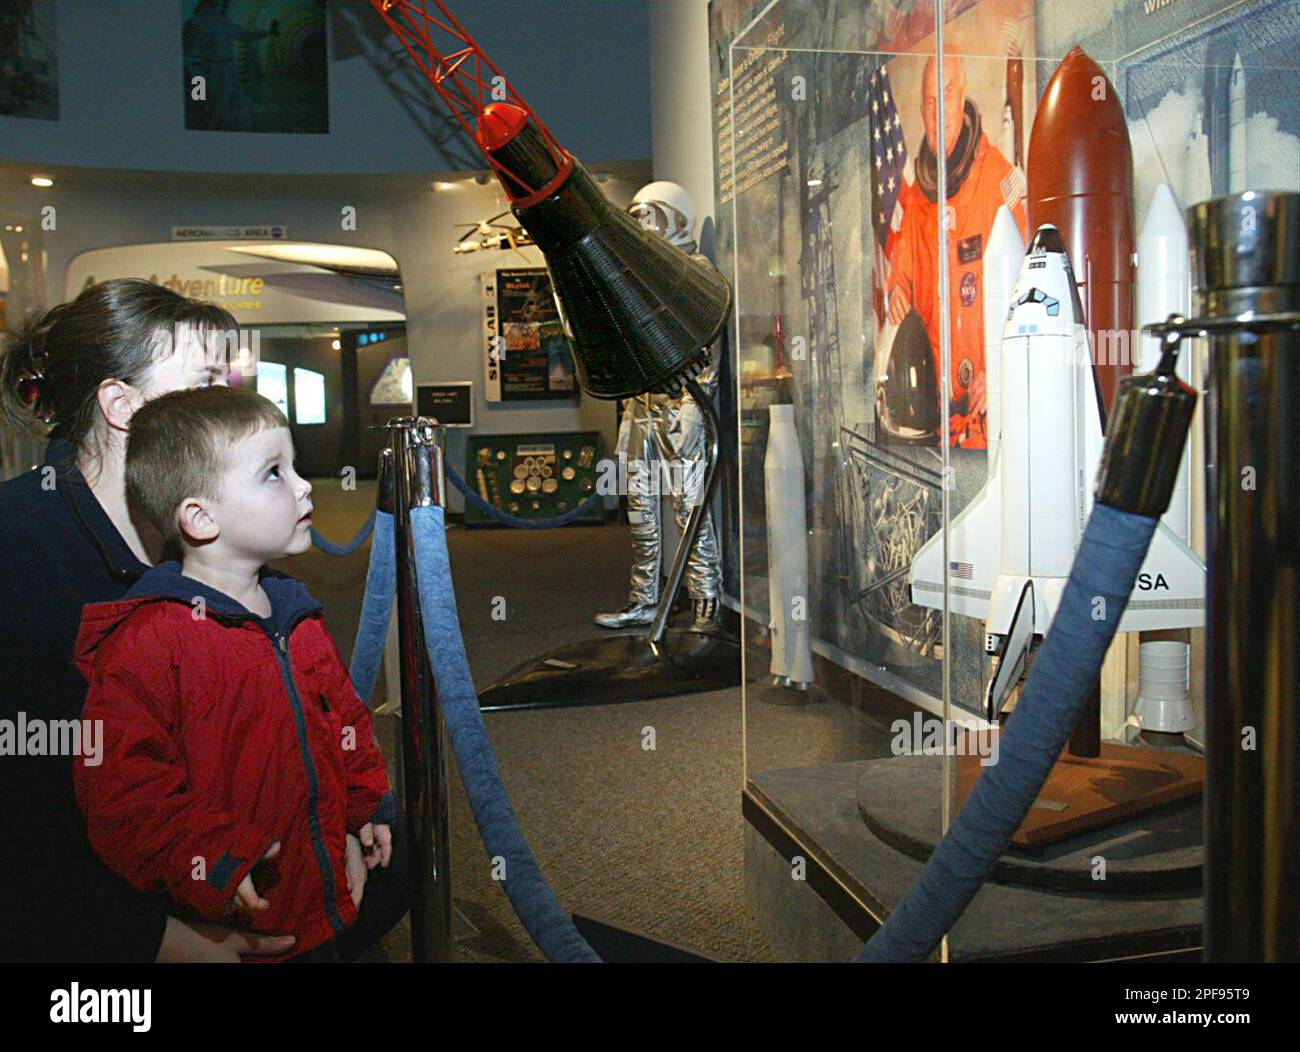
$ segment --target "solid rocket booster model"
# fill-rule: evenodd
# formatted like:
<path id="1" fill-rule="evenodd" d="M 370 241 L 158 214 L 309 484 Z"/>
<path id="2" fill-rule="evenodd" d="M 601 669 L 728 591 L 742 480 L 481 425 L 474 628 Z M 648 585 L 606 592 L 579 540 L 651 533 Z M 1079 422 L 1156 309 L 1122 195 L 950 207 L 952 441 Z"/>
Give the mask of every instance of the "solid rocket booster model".
<path id="1" fill-rule="evenodd" d="M 1155 189 L 1138 242 L 1137 309 L 1139 327 L 1163 321 L 1173 314 L 1189 316 L 1191 307 L 1191 279 L 1188 235 L 1182 212 L 1170 186 L 1161 182 Z M 1163 520 L 1182 541 L 1189 542 L 1190 523 L 1189 443 L 1184 452 L 1169 509 Z M 1134 363 L 1140 371 L 1149 371 L 1155 367 L 1162 350 L 1158 336 L 1141 335 Z M 1178 373 L 1183 381 L 1190 383 L 1190 354 L 1179 355 Z"/>
<path id="2" fill-rule="evenodd" d="M 1189 316 L 1191 303 L 1191 271 L 1188 234 L 1181 209 L 1169 184 L 1160 183 L 1154 191 L 1138 241 L 1137 314 L 1139 327 L 1165 320 L 1171 315 Z M 1145 640 L 1140 643 L 1138 696 L 1133 714 L 1142 730 L 1181 734 L 1197 722 L 1190 703 L 1190 648 L 1185 640 Z M 1169 506 L 1161 521 L 1183 544 L 1190 544 L 1191 493 L 1190 488 L 1190 442 L 1184 447 Z M 1162 351 L 1159 337 L 1142 335 L 1135 363 L 1139 372 L 1154 370 Z M 1178 363 L 1179 378 L 1190 384 L 1190 354 L 1181 354 Z"/>
<path id="3" fill-rule="evenodd" d="M 1134 229 L 1132 156 L 1126 121 L 1115 90 L 1098 65 L 1078 46 L 1071 50 L 1048 82 L 1035 116 L 1030 139 L 1027 176 L 1029 228 L 1035 230 L 1048 223 L 1056 227 L 1067 246 L 1084 311 L 1082 319 L 1089 330 L 1105 407 L 1111 406 L 1119 379 L 1131 371 L 1131 334 L 1134 327 Z"/>
<path id="4" fill-rule="evenodd" d="M 1102 449 L 1101 398 L 1089 351 L 1078 291 L 1064 241 L 1056 227 L 1044 226 L 1036 233 L 1012 291 L 1000 349 L 1000 440 L 984 487 L 948 530 L 948 564 L 944 567 L 942 534 L 931 538 L 913 560 L 910 579 L 913 603 L 942 608 L 944 573 L 948 576 L 951 611 L 985 621 L 985 649 L 999 659 L 985 698 L 989 714 L 995 717 L 1023 671 L 1031 643 L 1050 627 L 1092 504 L 1092 490 Z M 1189 627 L 1204 624 L 1204 563 L 1162 523 L 1157 532 L 1118 631 Z"/>
<path id="5" fill-rule="evenodd" d="M 1001 342 L 1012 291 L 1025 255 L 1025 247 L 1017 225 L 1009 209 L 1005 205 L 998 208 L 990 233 L 984 257 L 983 277 L 984 287 L 983 319 L 984 329 L 984 356 L 986 371 L 986 430 L 988 438 L 988 462 L 992 463 L 997 455 L 1001 424 Z"/>
<path id="6" fill-rule="evenodd" d="M 764 467 L 769 565 L 768 569 L 771 641 L 771 674 L 776 684 L 805 690 L 814 677 L 810 643 L 808 554 L 803 461 L 791 404 L 770 405 L 770 426 Z"/>

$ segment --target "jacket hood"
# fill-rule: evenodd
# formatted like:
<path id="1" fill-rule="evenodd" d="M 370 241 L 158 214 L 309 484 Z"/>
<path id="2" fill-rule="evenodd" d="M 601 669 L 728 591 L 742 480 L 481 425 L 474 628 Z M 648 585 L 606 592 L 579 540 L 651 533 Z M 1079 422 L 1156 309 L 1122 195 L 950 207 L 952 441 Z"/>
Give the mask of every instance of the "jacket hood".
<path id="1" fill-rule="evenodd" d="M 120 600 L 85 605 L 82 612 L 82 620 L 75 648 L 75 661 L 87 680 L 94 654 L 104 639 L 138 608 L 146 604 L 163 600 L 177 601 L 191 607 L 195 598 L 203 598 L 207 611 L 234 620 L 264 621 L 236 600 L 211 586 L 183 574 L 179 561 L 168 561 L 149 568 Z M 266 622 L 271 631 L 287 636 L 296 623 L 309 614 L 322 610 L 322 606 L 299 580 L 277 570 L 262 568 L 259 581 L 271 601 L 272 613 Z"/>

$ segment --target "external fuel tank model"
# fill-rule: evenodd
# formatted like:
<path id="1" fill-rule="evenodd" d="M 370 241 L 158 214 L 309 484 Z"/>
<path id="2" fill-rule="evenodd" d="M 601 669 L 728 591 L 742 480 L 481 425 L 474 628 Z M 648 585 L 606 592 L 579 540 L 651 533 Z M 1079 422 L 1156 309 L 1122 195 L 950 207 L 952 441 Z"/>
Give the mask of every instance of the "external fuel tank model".
<path id="1" fill-rule="evenodd" d="M 1031 132 L 1028 161 L 1028 218 L 1031 231 L 1049 223 L 1058 229 L 1069 254 L 1084 313 L 1082 318 L 1089 331 L 1105 406 L 1111 406 L 1119 379 L 1132 371 L 1132 334 L 1134 327 L 1134 268 L 1135 232 L 1132 152 L 1125 118 L 1116 91 L 1097 64 L 1077 45 L 1069 52 L 1048 83 L 1038 107 Z"/>

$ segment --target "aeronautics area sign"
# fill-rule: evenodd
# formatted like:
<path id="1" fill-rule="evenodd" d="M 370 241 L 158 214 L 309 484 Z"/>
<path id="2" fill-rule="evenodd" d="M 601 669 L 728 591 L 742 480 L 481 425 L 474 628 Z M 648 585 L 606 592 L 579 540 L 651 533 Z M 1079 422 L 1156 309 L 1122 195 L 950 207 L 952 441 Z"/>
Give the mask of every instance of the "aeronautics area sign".
<path id="1" fill-rule="evenodd" d="M 172 241 L 203 240 L 283 240 L 288 237 L 287 228 L 281 224 L 221 226 L 178 226 L 172 228 Z"/>

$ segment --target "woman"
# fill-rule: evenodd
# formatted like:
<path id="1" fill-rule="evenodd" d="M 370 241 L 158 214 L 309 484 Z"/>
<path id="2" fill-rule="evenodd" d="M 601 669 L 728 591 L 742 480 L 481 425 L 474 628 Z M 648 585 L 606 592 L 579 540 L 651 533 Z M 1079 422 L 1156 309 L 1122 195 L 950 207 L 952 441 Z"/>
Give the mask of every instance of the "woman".
<path id="1" fill-rule="evenodd" d="M 44 464 L 0 486 L 0 720 L 27 734 L 22 748 L 0 750 L 0 891 L 0 959 L 27 961 L 239 961 L 241 954 L 283 954 L 294 941 L 193 923 L 167 915 L 164 899 L 139 893 L 105 867 L 91 851 L 73 793 L 71 764 L 93 760 L 94 733 L 82 737 L 80 756 L 48 756 L 31 730 L 59 721 L 79 720 L 87 685 L 70 662 L 83 604 L 118 599 L 161 554 L 157 535 L 128 507 L 124 478 L 126 435 L 132 414 L 144 401 L 172 390 L 225 382 L 227 349 L 234 343 L 238 325 L 225 309 L 178 295 L 144 280 L 123 279 L 87 287 L 74 301 L 56 307 L 4 336 L 0 351 L 0 406 L 10 426 L 52 425 Z M 354 840 L 349 842 L 349 871 L 360 890 L 366 869 Z"/>

